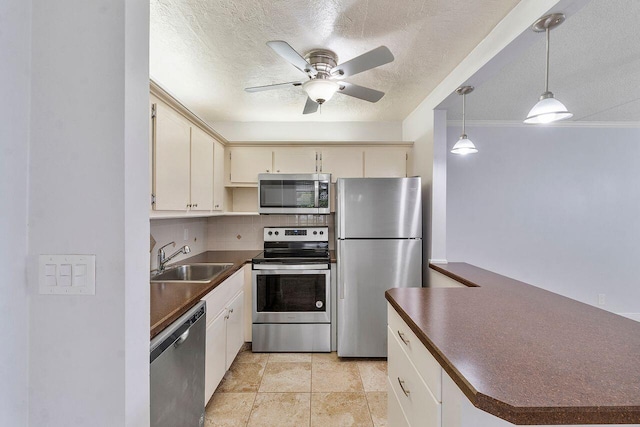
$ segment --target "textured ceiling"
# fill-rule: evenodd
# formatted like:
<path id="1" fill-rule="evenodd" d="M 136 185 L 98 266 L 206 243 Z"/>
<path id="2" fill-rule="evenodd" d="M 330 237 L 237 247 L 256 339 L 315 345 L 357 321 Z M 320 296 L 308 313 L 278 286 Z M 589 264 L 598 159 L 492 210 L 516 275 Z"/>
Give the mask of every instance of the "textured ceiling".
<path id="1" fill-rule="evenodd" d="M 519 1 L 514 0 L 403 0 L 391 2 L 387 0 L 262 0 L 250 1 L 228 0 L 151 0 L 150 47 L 150 73 L 152 78 L 206 121 L 394 121 L 404 119 L 430 92 L 493 28 Z M 340 63 L 382 45 L 388 46 L 395 56 L 394 62 L 352 77 L 346 81 L 386 92 L 385 98 L 375 104 L 338 94 L 322 107 L 322 113 L 303 116 L 302 111 L 306 98 L 301 88 L 291 88 L 255 93 L 244 93 L 244 87 L 264 85 L 304 79 L 304 75 L 265 46 L 266 41 L 279 39 L 286 41 L 302 55 L 314 48 L 326 48 L 337 52 Z"/>
<path id="2" fill-rule="evenodd" d="M 567 19 L 562 25 L 551 31 L 550 68 L 549 88 L 559 100 L 563 102 L 574 115 L 571 121 L 640 122 L 640 27 L 637 22 L 640 15 L 640 0 L 593 0 Z M 467 97 L 466 120 L 523 120 L 544 89 L 545 34 L 539 34 L 539 40 L 479 87 Z M 447 116 L 451 119 L 461 119 L 461 100 L 448 108 Z"/>

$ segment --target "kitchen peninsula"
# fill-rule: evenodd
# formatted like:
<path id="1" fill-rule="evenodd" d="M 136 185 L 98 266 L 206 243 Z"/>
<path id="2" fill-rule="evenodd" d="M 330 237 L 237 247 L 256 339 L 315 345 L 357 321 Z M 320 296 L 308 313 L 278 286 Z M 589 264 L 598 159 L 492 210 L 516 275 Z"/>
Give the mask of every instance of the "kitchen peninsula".
<path id="1" fill-rule="evenodd" d="M 419 425 L 457 427 L 475 426 L 548 425 L 640 424 L 640 323 L 498 274 L 464 263 L 429 265 L 434 270 L 464 285 L 458 288 L 423 288 L 391 289 L 385 294 L 389 304 L 389 422 L 399 425 Z"/>

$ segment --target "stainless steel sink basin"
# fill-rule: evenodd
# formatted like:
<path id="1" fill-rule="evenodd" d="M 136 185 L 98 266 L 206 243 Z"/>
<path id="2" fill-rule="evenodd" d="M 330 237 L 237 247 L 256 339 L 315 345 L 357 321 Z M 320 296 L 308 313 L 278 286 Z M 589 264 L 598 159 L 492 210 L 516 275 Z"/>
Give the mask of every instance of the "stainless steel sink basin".
<path id="1" fill-rule="evenodd" d="M 159 274 L 152 277 L 150 282 L 194 282 L 207 283 L 233 265 L 233 263 L 199 263 L 197 264 L 180 265 L 178 266 L 172 267 Z"/>

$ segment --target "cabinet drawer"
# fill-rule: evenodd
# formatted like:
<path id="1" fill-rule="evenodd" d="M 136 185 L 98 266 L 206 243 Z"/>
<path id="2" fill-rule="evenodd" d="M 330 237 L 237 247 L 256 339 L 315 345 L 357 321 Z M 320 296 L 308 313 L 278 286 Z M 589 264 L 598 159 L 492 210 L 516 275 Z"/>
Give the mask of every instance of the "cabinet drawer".
<path id="1" fill-rule="evenodd" d="M 233 297 L 238 293 L 243 290 L 244 284 L 244 270 L 240 269 L 210 292 L 206 296 L 201 299 L 207 303 L 207 324 L 209 324 L 221 311 L 225 309 Z"/>
<path id="2" fill-rule="evenodd" d="M 409 358 L 437 401 L 442 402 L 442 369 L 439 364 L 413 332 L 390 304 L 387 304 L 388 314 L 388 326 L 390 330 L 390 334 L 393 335 L 395 340 Z M 391 340 L 389 344 L 391 347 Z"/>
<path id="3" fill-rule="evenodd" d="M 436 427 L 441 427 L 441 405 L 434 397 L 401 347 L 401 342 L 396 339 L 392 330 L 388 327 L 388 379 L 392 390 L 398 398 L 401 407 L 411 426 Z"/>
<path id="4" fill-rule="evenodd" d="M 406 418 L 406 416 L 402 410 L 399 399 L 396 395 L 391 383 L 389 377 L 387 377 L 387 386 L 388 390 L 387 395 L 387 422 L 389 426 L 396 427 L 410 427 L 410 426 Z"/>

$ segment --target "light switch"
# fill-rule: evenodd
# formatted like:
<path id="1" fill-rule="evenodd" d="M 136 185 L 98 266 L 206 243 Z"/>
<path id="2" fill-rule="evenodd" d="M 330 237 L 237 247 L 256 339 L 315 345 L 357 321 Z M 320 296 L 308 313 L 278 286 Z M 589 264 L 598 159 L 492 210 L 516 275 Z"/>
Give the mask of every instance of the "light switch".
<path id="1" fill-rule="evenodd" d="M 73 281 L 72 285 L 75 286 L 86 286 L 86 264 L 75 264 L 73 267 Z"/>
<path id="2" fill-rule="evenodd" d="M 39 260 L 39 294 L 86 295 L 95 295 L 95 255 L 40 255 Z"/>
<path id="3" fill-rule="evenodd" d="M 56 276 L 57 266 L 56 264 L 46 264 L 45 267 L 45 273 L 43 273 L 47 276 Z"/>
<path id="4" fill-rule="evenodd" d="M 60 267 L 60 276 L 71 276 L 72 268 L 71 269 L 71 264 L 61 264 Z"/>

